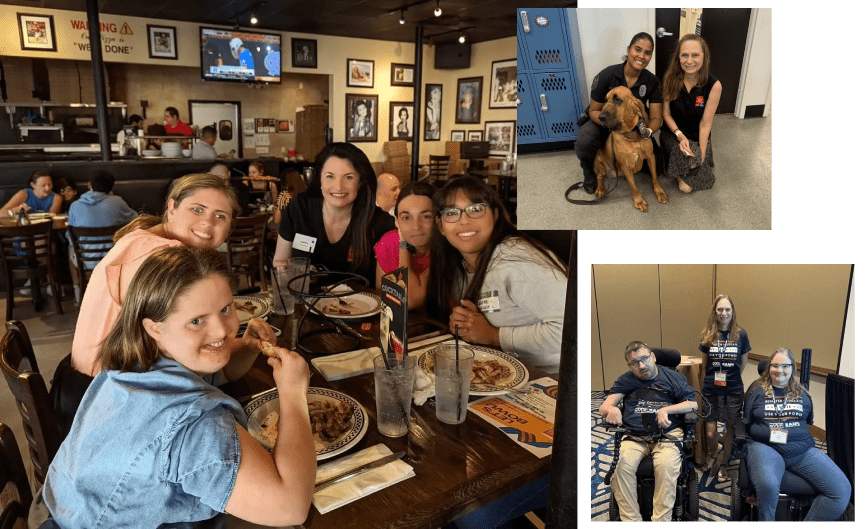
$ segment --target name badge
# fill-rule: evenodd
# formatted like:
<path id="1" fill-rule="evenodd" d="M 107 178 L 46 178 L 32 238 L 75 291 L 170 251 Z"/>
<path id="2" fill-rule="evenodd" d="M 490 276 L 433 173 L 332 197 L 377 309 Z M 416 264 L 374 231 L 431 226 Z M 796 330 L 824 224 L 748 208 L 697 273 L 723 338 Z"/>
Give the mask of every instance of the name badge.
<path id="1" fill-rule="evenodd" d="M 489 297 L 479 299 L 478 303 L 478 307 L 481 313 L 490 312 L 496 312 L 500 310 L 500 304 L 498 295 L 494 295 Z"/>
<path id="2" fill-rule="evenodd" d="M 781 429 L 774 429 L 774 428 L 770 430 L 770 443 L 786 444 L 787 438 L 787 434 L 788 434 L 787 430 Z"/>
<path id="3" fill-rule="evenodd" d="M 715 374 L 714 381 L 714 385 L 719 386 L 726 386 L 726 373 L 716 372 Z"/>
<path id="4" fill-rule="evenodd" d="M 300 233 L 296 233 L 292 246 L 292 248 L 300 251 L 304 251 L 309 253 L 313 253 L 316 244 L 317 238 L 304 235 Z"/>

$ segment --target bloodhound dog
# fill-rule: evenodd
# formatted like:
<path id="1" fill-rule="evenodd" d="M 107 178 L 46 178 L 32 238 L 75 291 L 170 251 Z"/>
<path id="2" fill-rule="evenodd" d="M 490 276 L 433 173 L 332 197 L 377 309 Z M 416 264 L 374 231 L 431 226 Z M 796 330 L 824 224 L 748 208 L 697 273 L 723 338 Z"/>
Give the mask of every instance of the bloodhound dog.
<path id="1" fill-rule="evenodd" d="M 604 146 L 598 150 L 594 162 L 594 170 L 598 181 L 595 195 L 600 198 L 606 193 L 603 180 L 611 168 L 614 151 L 616 168 L 619 175 L 624 174 L 628 182 L 633 198 L 634 206 L 645 213 L 648 208 L 634 182 L 634 174 L 641 169 L 643 162 L 647 161 L 651 173 L 654 193 L 660 203 L 668 203 L 668 197 L 659 184 L 651 138 L 646 138 L 633 142 L 627 140 L 623 134 L 634 130 L 641 118 L 648 123 L 644 104 L 631 93 L 629 88 L 621 86 L 613 89 L 607 94 L 605 103 L 598 118 L 611 132 Z"/>

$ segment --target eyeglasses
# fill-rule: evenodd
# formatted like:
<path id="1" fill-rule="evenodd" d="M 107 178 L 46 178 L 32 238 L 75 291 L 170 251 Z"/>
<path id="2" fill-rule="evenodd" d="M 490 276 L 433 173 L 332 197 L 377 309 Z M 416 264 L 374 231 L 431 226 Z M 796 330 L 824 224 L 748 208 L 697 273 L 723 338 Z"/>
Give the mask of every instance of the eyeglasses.
<path id="1" fill-rule="evenodd" d="M 770 364 L 771 368 L 788 370 L 786 369 L 792 369 L 793 365 L 791 364 Z"/>
<path id="2" fill-rule="evenodd" d="M 487 211 L 488 205 L 487 203 L 476 203 L 461 209 L 459 208 L 448 208 L 441 210 L 440 215 L 445 222 L 452 223 L 458 222 L 461 218 L 462 214 L 465 213 L 469 218 L 476 219 L 483 217 Z"/>
<path id="3" fill-rule="evenodd" d="M 67 193 L 75 191 L 70 187 L 63 187 L 65 188 L 61 189 L 61 193 Z"/>
<path id="4" fill-rule="evenodd" d="M 641 357 L 640 357 L 629 363 L 628 362 L 629 367 L 637 367 L 640 363 L 647 364 L 647 362 L 651 357 L 651 355 L 646 355 Z"/>
<path id="5" fill-rule="evenodd" d="M 732 312 L 732 308 L 716 308 L 716 313 L 720 314 L 726 312 Z"/>

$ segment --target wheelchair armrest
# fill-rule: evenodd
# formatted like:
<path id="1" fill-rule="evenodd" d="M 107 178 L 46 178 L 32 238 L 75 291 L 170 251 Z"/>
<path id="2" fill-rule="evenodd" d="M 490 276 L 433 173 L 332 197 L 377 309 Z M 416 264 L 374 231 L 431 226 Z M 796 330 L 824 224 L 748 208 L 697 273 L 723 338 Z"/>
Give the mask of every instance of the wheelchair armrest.
<path id="1" fill-rule="evenodd" d="M 695 424 L 697 423 L 699 418 L 696 412 L 692 411 L 688 412 L 684 415 L 684 422 L 687 424 Z"/>

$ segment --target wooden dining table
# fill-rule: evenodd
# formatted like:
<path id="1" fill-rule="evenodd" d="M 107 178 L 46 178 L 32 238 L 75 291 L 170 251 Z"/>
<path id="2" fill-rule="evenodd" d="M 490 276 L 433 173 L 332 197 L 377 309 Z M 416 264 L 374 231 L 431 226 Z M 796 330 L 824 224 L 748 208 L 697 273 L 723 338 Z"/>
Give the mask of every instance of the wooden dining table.
<path id="1" fill-rule="evenodd" d="M 324 515 L 311 505 L 308 518 L 301 526 L 307 529 L 378 528 L 438 528 L 548 474 L 550 470 L 550 456 L 540 458 L 526 450 L 493 426 L 473 413 L 468 413 L 466 421 L 459 425 L 444 424 L 436 419 L 435 404 L 431 399 L 421 406 L 413 405 L 408 435 L 399 438 L 388 438 L 377 431 L 374 375 L 370 373 L 328 383 L 311 365 L 310 387 L 322 387 L 341 392 L 357 400 L 364 408 L 371 422 L 366 434 L 348 454 L 383 443 L 394 452 L 405 450 L 404 460 L 414 468 L 415 476 L 347 504 Z M 265 356 L 260 355 L 248 373 L 240 379 L 220 387 L 244 406 L 254 395 L 275 387 L 270 367 Z M 269 323 L 283 331 L 277 342 L 279 346 L 292 348 L 296 342 L 298 321 L 304 312 L 299 304 L 293 316 L 272 316 Z M 344 335 L 317 334 L 302 342 L 311 350 L 343 350 L 353 342 Z M 359 320 L 345 320 L 348 325 L 363 336 L 361 348 L 375 346 L 379 331 L 379 315 Z M 412 336 L 427 335 L 440 324 L 432 323 L 420 314 L 409 313 L 409 344 Z M 322 317 L 309 315 L 304 323 L 302 332 L 320 329 L 328 324 Z M 548 375 L 526 364 L 530 381 Z M 308 362 L 317 355 L 301 353 Z M 368 329 L 363 329 L 363 323 L 369 323 Z"/>

